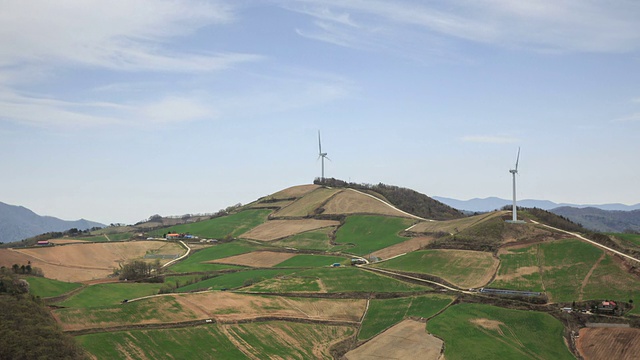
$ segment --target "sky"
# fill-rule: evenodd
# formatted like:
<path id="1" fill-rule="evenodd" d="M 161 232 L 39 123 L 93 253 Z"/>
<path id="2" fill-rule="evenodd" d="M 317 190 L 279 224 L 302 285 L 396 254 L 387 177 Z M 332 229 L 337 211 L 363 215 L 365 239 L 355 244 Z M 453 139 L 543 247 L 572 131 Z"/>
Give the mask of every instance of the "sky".
<path id="1" fill-rule="evenodd" d="M 325 165 L 325 176 L 361 183 L 385 183 L 414 189 L 428 195 L 462 199 L 511 196 L 511 173 L 520 147 L 517 197 L 578 204 L 640 203 L 640 136 L 640 1 L 563 0 L 516 1 L 506 0 L 389 1 L 239 0 L 0 1 L 0 155 L 3 173 L 0 179 L 0 201 L 66 220 L 87 219 L 104 223 L 134 223 L 155 215 L 211 213 L 239 202 L 245 204 L 289 186 L 312 183 L 322 170 L 318 155 L 318 130 L 329 159 Z"/>

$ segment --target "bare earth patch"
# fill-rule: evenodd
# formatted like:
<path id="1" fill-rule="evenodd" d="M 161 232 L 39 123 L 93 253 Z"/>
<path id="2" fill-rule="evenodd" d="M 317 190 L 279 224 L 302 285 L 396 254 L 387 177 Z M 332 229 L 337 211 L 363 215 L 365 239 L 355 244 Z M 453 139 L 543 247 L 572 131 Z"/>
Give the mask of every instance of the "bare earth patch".
<path id="1" fill-rule="evenodd" d="M 313 215 L 320 206 L 337 193 L 344 191 L 339 189 L 317 188 L 304 196 L 304 197 L 298 199 L 291 204 L 275 212 L 271 217 L 275 218 L 282 217 L 303 217 Z"/>
<path id="2" fill-rule="evenodd" d="M 504 334 L 500 326 L 504 326 L 506 325 L 502 322 L 495 320 L 488 319 L 484 318 L 476 318 L 478 319 L 474 319 L 468 320 L 473 324 L 485 329 L 490 330 L 496 331 L 497 332 L 504 336 Z"/>
<path id="3" fill-rule="evenodd" d="M 301 220 L 270 220 L 243 234 L 242 237 L 244 238 L 262 241 L 272 241 L 288 237 L 300 233 L 327 227 L 340 225 L 340 221 L 327 220 L 303 219 Z"/>
<path id="4" fill-rule="evenodd" d="M 267 317 L 295 318 L 323 320 L 358 322 L 365 310 L 366 300 L 362 299 L 311 299 L 259 296 L 226 292 L 209 292 L 176 296 L 176 300 L 186 308 L 198 314 L 203 318 L 214 318 L 220 321 L 231 321 Z"/>
<path id="5" fill-rule="evenodd" d="M 209 263 L 219 263 L 237 265 L 255 267 L 271 267 L 291 258 L 297 255 L 296 254 L 279 252 L 261 251 L 256 251 L 254 252 L 248 253 L 210 261 Z"/>
<path id="6" fill-rule="evenodd" d="M 410 231 L 418 233 L 436 233 L 438 232 L 455 233 L 462 231 L 470 227 L 491 219 L 502 216 L 508 212 L 500 211 L 458 219 L 443 221 L 428 221 L 419 223 L 410 228 Z"/>
<path id="7" fill-rule="evenodd" d="M 398 255 L 422 249 L 425 246 L 432 242 L 435 239 L 432 237 L 416 237 L 398 244 L 382 249 L 372 253 L 372 255 L 377 257 L 381 259 L 388 259 Z"/>
<path id="8" fill-rule="evenodd" d="M 53 240 L 49 240 L 49 242 L 57 245 L 66 244 L 82 243 L 86 243 L 90 241 L 83 240 L 65 239 L 51 239 Z"/>
<path id="9" fill-rule="evenodd" d="M 526 267 L 518 267 L 514 273 L 498 275 L 496 276 L 495 281 L 511 281 L 515 279 L 520 278 L 524 276 L 534 274 L 539 272 L 540 268 L 537 266 L 530 266 Z"/>
<path id="10" fill-rule="evenodd" d="M 391 205 L 383 201 L 351 189 L 348 189 L 341 192 L 332 198 L 323 206 L 324 210 L 323 214 L 375 214 L 411 218 L 416 218 L 413 216 L 405 213 L 397 209 Z"/>
<path id="11" fill-rule="evenodd" d="M 348 352 L 345 357 L 350 360 L 373 359 L 430 359 L 435 360 L 439 359 L 443 345 L 443 341 L 427 333 L 425 327 L 424 323 L 412 320 L 404 320 L 361 346 Z"/>
<path id="12" fill-rule="evenodd" d="M 322 186 L 313 184 L 307 184 L 305 185 L 301 185 L 290 187 L 286 189 L 282 190 L 267 197 L 267 199 L 285 199 L 296 198 L 301 197 L 313 191 Z"/>
<path id="13" fill-rule="evenodd" d="M 147 252 L 160 252 L 164 254 L 182 254 L 186 251 L 177 244 L 160 241 L 133 241 L 131 242 L 96 243 L 81 243 L 62 246 L 58 246 L 37 248 L 0 250 L 0 265 L 10 266 L 15 263 L 26 264 L 29 260 L 32 266 L 41 268 L 47 278 L 65 281 L 79 282 L 103 278 L 112 274 L 114 268 L 118 268 L 120 263 L 135 259 L 142 259 Z M 170 260 L 161 260 L 162 263 Z"/>
<path id="14" fill-rule="evenodd" d="M 634 328 L 584 328 L 579 331 L 580 336 L 576 341 L 576 345 L 579 352 L 585 360 L 614 359 L 625 360 L 638 359 L 640 352 L 640 329 Z"/>

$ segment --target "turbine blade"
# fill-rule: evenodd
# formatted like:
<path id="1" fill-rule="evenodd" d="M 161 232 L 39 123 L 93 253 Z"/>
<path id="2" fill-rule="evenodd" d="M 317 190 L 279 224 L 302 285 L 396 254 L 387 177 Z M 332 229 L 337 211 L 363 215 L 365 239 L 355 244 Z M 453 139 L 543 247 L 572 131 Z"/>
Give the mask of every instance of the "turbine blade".
<path id="1" fill-rule="evenodd" d="M 517 173 L 519 160 L 520 151 L 520 147 L 519 147 L 517 155 L 517 158 L 515 166 L 516 173 Z"/>
<path id="2" fill-rule="evenodd" d="M 329 156 L 324 155 L 324 159 L 325 158 L 330 161 L 333 161 L 329 158 L 327 157 Z"/>
<path id="3" fill-rule="evenodd" d="M 318 136 L 319 150 L 319 154 L 323 153 L 322 152 L 321 147 L 321 145 L 320 130 L 318 130 Z"/>

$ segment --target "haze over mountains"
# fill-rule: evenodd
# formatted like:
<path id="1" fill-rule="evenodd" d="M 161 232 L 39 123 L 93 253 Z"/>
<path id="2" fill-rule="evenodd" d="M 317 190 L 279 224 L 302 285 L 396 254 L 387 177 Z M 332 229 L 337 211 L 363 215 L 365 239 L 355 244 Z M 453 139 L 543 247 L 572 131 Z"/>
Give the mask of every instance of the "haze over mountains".
<path id="1" fill-rule="evenodd" d="M 496 197 L 480 198 L 475 198 L 468 200 L 460 200 L 444 197 L 432 196 L 432 198 L 457 209 L 475 212 L 481 212 L 490 211 L 502 208 L 504 206 L 512 204 L 512 200 L 509 200 Z M 608 211 L 631 211 L 640 209 L 640 204 L 628 205 L 618 203 L 604 204 L 581 204 L 557 203 L 547 200 L 523 199 L 525 200 L 518 200 L 518 206 L 527 207 L 534 207 L 546 210 L 551 210 L 560 207 L 585 208 L 595 208 Z"/>
<path id="2" fill-rule="evenodd" d="M 631 231 L 635 232 L 640 231 L 640 204 L 631 205 L 617 204 L 585 205 L 569 204 L 563 203 L 559 204 L 546 200 L 536 200 L 526 199 L 518 201 L 518 206 L 532 208 L 534 207 L 546 210 L 569 219 L 574 222 L 580 224 L 587 229 L 602 232 L 627 232 Z M 432 198 L 459 210 L 477 212 L 484 212 L 502 208 L 503 206 L 512 204 L 512 200 L 508 200 L 495 197 L 491 197 L 483 199 L 476 198 L 465 201 L 442 197 L 435 196 Z"/>
<path id="3" fill-rule="evenodd" d="M 81 230 L 85 230 L 95 227 L 104 227 L 105 225 L 100 223 L 82 219 L 74 221 L 69 221 L 50 216 L 41 216 L 26 208 L 21 206 L 10 205 L 0 201 L 0 241 L 5 243 L 17 241 L 47 232 L 65 231 L 74 228 Z"/>

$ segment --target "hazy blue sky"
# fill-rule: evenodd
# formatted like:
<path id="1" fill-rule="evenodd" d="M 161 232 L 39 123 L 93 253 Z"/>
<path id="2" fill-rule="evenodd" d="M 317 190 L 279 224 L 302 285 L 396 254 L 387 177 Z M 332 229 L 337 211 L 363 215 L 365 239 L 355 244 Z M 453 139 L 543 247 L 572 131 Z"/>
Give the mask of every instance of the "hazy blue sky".
<path id="1" fill-rule="evenodd" d="M 367 183 L 381 182 L 412 188 L 425 194 L 465 199 L 490 196 L 511 197 L 511 174 L 518 147 L 522 146 L 518 197 L 577 203 L 640 203 L 640 2 L 565 0 L 533 1 L 490 0 L 404 1 L 351 0 L 329 1 L 179 1 L 151 0 L 95 1 L 84 0 L 42 1 L 0 1 L 0 150 L 2 154 L 1 201 L 30 208 L 40 214 L 72 219 L 133 223 L 154 214 L 173 215 L 215 211 L 238 202 L 246 203 L 289 186 L 311 182 L 320 174 L 316 131 L 322 130 L 323 147 L 332 161 L 326 163 L 326 176 Z"/>

